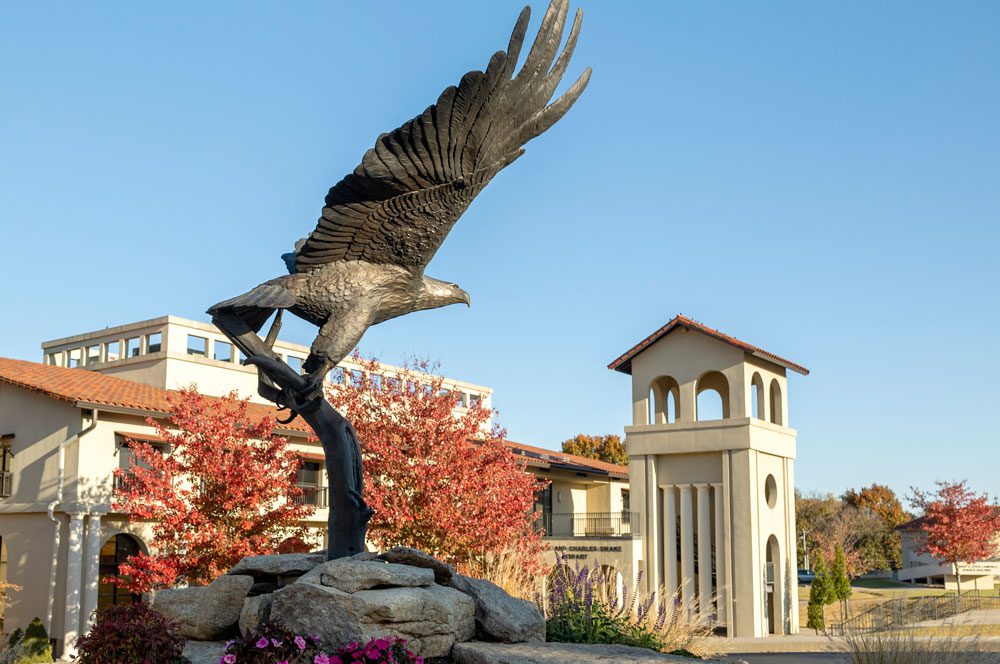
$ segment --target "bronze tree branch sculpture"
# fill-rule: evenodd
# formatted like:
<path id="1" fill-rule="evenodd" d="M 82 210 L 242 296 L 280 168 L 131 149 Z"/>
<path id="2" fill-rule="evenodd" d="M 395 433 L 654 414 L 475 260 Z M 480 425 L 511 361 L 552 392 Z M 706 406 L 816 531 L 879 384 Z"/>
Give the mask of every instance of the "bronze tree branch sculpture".
<path id="1" fill-rule="evenodd" d="M 569 0 L 552 0 L 521 69 L 515 73 L 531 12 L 526 6 L 518 18 L 506 50 L 494 53 L 485 70 L 465 74 L 458 85 L 446 88 L 432 106 L 394 131 L 380 136 L 355 170 L 329 190 L 316 229 L 284 257 L 290 274 L 267 281 L 244 294 L 210 307 L 213 322 L 248 356 L 247 363 L 258 367 L 260 395 L 304 418 L 319 436 L 326 454 L 331 496 L 329 558 L 361 552 L 370 513 L 363 500 L 360 450 L 351 425 L 323 398 L 323 381 L 327 373 L 355 347 L 368 327 L 411 312 L 470 301 L 469 295 L 456 284 L 427 277 L 423 272 L 457 220 L 496 174 L 523 154 L 523 146 L 555 124 L 581 96 L 591 77 L 589 67 L 556 101 L 550 102 L 567 68 L 579 35 L 583 12 L 577 11 L 564 47 L 559 51 L 568 16 Z M 305 377 L 294 373 L 272 350 L 283 309 L 320 327 L 304 365 Z M 275 320 L 264 341 L 257 334 L 276 310 Z"/>

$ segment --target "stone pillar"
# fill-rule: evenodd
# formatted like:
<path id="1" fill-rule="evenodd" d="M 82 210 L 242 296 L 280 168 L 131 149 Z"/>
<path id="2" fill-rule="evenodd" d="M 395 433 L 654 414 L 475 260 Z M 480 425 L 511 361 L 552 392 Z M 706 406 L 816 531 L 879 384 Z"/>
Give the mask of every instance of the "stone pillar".
<path id="1" fill-rule="evenodd" d="M 695 591 L 694 568 L 694 543 L 693 520 L 692 489 L 691 485 L 680 485 L 681 546 L 681 576 L 680 581 L 682 602 L 687 610 L 692 609 Z"/>
<path id="2" fill-rule="evenodd" d="M 712 611 L 712 558 L 711 547 L 712 541 L 711 514 L 709 502 L 709 484 L 700 483 L 696 485 L 697 489 L 698 539 L 698 579 L 699 613 L 703 619 L 710 615 Z"/>
<path id="3" fill-rule="evenodd" d="M 676 530 L 677 524 L 676 487 L 672 485 L 663 486 L 664 542 L 663 541 L 664 575 L 665 592 L 669 596 L 676 592 L 678 587 L 677 568 L 677 547 Z"/>
<path id="4" fill-rule="evenodd" d="M 75 643 L 79 635 L 80 613 L 80 595 L 82 578 L 83 546 L 83 513 L 70 513 L 69 531 L 67 544 L 66 583 L 62 643 L 62 656 L 65 660 L 76 655 Z"/>
<path id="5" fill-rule="evenodd" d="M 717 623 L 722 624 L 726 623 L 726 602 L 725 598 L 728 592 L 726 585 L 725 565 L 724 508 L 724 500 L 723 487 L 721 483 L 712 484 L 713 491 L 715 526 L 715 558 L 716 580 L 717 612 Z"/>
<path id="6" fill-rule="evenodd" d="M 93 614 L 97 607 L 98 596 L 100 551 L 102 543 L 101 522 L 102 516 L 98 514 L 92 514 L 87 517 L 86 540 L 86 547 L 84 559 L 84 569 L 83 592 L 81 624 L 81 634 L 88 634 L 93 624 Z"/>

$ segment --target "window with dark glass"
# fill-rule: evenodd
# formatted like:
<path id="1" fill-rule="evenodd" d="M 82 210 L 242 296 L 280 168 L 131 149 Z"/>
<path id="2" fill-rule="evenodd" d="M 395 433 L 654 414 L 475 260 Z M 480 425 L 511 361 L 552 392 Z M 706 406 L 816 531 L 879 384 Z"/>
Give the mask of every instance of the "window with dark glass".
<path id="1" fill-rule="evenodd" d="M 141 352 L 141 341 L 139 337 L 125 339 L 125 353 L 128 358 L 139 356 Z"/>
<path id="2" fill-rule="evenodd" d="M 317 461 L 301 460 L 297 475 L 296 486 L 302 490 L 302 495 L 298 498 L 298 502 L 319 507 L 325 507 L 325 501 L 321 484 L 321 464 Z"/>
<path id="3" fill-rule="evenodd" d="M 13 454 L 9 445 L 3 444 L 0 448 L 0 498 L 5 498 L 12 495 L 12 468 Z"/>
<path id="4" fill-rule="evenodd" d="M 120 567 L 131 556 L 137 555 L 140 551 L 139 543 L 132 537 L 123 533 L 112 537 L 101 548 L 99 563 L 98 606 L 99 610 L 113 604 L 133 604 L 141 601 L 141 596 L 127 591 L 119 587 L 115 580 L 128 578 L 121 574 Z"/>
<path id="5" fill-rule="evenodd" d="M 147 353 L 153 353 L 160 352 L 162 348 L 162 333 L 157 332 L 146 336 Z"/>

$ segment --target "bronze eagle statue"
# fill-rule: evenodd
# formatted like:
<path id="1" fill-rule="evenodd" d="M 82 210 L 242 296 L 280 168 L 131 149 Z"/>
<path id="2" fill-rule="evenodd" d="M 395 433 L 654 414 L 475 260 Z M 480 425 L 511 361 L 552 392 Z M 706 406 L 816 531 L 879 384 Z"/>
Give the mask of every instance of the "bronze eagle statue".
<path id="1" fill-rule="evenodd" d="M 458 219 L 497 173 L 521 156 L 525 144 L 551 127 L 572 107 L 587 86 L 592 71 L 588 68 L 556 101 L 550 102 L 570 62 L 579 34 L 583 14 L 578 9 L 564 47 L 560 50 L 569 8 L 568 0 L 552 0 L 522 67 L 514 74 L 530 17 L 530 7 L 521 10 L 506 50 L 493 54 L 485 71 L 471 71 L 441 93 L 435 104 L 394 131 L 380 135 L 357 168 L 329 190 L 316 228 L 284 258 L 290 273 L 264 283 L 244 294 L 212 306 L 208 311 L 216 325 L 250 357 L 270 354 L 283 309 L 320 327 L 304 366 L 307 388 L 300 393 L 320 394 L 325 374 L 356 347 L 368 327 L 411 312 L 471 301 L 468 294 L 454 283 L 425 276 L 424 270 Z M 276 310 L 275 322 L 263 342 L 256 334 Z"/>

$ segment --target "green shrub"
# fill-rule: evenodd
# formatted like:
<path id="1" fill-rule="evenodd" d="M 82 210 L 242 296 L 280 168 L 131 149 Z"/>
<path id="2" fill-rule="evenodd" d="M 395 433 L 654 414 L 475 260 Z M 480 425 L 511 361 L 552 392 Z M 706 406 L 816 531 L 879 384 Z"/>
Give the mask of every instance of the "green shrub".
<path id="1" fill-rule="evenodd" d="M 17 629 L 9 636 L 5 657 L 2 661 L 9 661 L 15 664 L 36 664 L 52 662 L 53 658 L 51 646 L 47 632 L 41 620 L 36 617 L 29 624 L 25 630 Z"/>
<path id="2" fill-rule="evenodd" d="M 831 586 L 831 580 L 823 556 L 816 554 L 815 576 L 811 583 L 807 611 L 807 626 L 817 631 L 826 629 L 824 613 L 824 608 L 826 604 L 830 603 L 833 592 Z"/>

